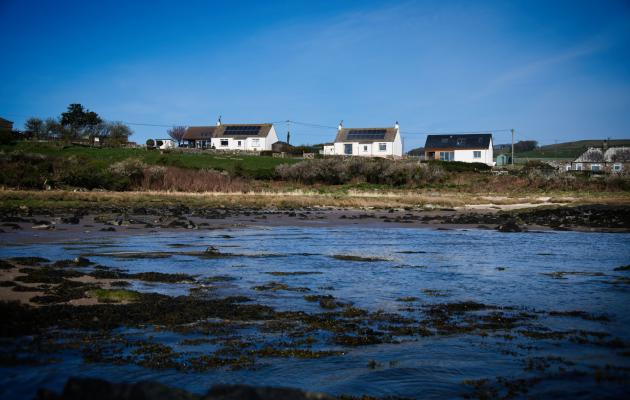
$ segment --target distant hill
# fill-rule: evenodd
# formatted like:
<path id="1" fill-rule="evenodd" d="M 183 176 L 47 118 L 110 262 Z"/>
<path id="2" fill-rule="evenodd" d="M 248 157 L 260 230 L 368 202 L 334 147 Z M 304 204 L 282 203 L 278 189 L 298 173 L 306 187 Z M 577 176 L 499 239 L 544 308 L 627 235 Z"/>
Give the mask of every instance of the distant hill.
<path id="1" fill-rule="evenodd" d="M 588 147 L 602 147 L 605 140 L 581 140 L 570 142 L 560 143 L 542 146 L 534 150 L 518 153 L 514 155 L 523 158 L 576 158 L 584 152 Z M 608 147 L 621 146 L 630 146 L 630 139 L 620 139 L 618 140 L 608 140 Z M 510 153 L 510 148 L 499 151 L 495 151 L 495 155 L 503 153 Z"/>
<path id="2" fill-rule="evenodd" d="M 407 154 L 411 156 L 423 156 L 424 154 L 424 147 L 417 147 L 419 148 L 415 148 L 408 151 Z"/>

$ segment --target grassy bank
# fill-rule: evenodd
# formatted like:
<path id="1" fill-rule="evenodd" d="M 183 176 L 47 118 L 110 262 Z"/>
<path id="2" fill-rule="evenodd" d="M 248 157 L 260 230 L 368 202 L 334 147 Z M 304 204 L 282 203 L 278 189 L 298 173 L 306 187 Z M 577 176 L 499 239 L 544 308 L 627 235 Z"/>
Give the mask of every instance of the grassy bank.
<path id="1" fill-rule="evenodd" d="M 6 209 L 20 207 L 56 209 L 72 208 L 77 209 L 88 209 L 95 206 L 121 206 L 148 207 L 158 205 L 184 205 L 192 208 L 215 207 L 286 208 L 319 207 L 364 208 L 387 208 L 398 207 L 427 208 L 477 206 L 486 207 L 496 207 L 529 206 L 555 204 L 577 205 L 582 204 L 607 204 L 630 205 L 630 196 L 625 193 L 573 193 L 559 192 L 551 193 L 547 196 L 527 195 L 504 196 L 500 195 L 480 195 L 469 193 L 438 193 L 426 191 L 402 191 L 364 192 L 352 190 L 345 193 L 328 194 L 310 191 L 242 193 L 222 193 L 218 192 L 206 193 L 158 192 L 83 192 L 61 191 L 24 191 L 2 190 L 0 194 L 0 208 Z"/>
<path id="2" fill-rule="evenodd" d="M 309 194 L 304 202 L 310 204 L 312 199 L 321 198 L 347 201 L 369 197 L 381 197 L 381 204 L 388 201 L 414 205 L 434 202 L 433 198 L 424 199 L 422 194 L 431 192 L 448 193 L 450 198 L 504 195 L 511 197 L 553 196 L 559 192 L 580 198 L 609 193 L 630 193 L 630 176 L 577 174 L 560 172 L 545 163 L 530 163 L 505 175 L 494 175 L 485 164 L 476 164 L 438 161 L 425 163 L 409 160 L 394 161 L 386 159 L 357 157 L 335 157 L 311 160 L 176 151 L 162 152 L 142 149 L 66 147 L 43 143 L 21 142 L 15 145 L 0 147 L 0 187 L 5 189 L 70 191 L 77 189 L 129 192 L 153 192 L 214 193 L 229 202 L 228 192 L 233 194 L 238 202 L 243 202 L 241 193 L 251 193 L 246 198 L 270 199 L 269 193 L 294 193 L 285 201 L 296 202 L 296 192 Z M 370 204 L 375 203 L 377 199 L 370 199 Z M 327 201 L 316 205 L 329 205 Z"/>

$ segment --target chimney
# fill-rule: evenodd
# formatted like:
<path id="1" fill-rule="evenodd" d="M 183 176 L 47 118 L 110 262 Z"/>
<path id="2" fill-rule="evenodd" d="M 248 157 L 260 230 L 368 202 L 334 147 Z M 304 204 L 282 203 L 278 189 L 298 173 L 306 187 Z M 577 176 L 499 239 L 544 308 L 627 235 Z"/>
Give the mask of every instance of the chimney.
<path id="1" fill-rule="evenodd" d="M 394 126 L 396 130 L 399 130 L 399 125 L 398 121 L 396 121 Z"/>
<path id="2" fill-rule="evenodd" d="M 216 126 L 220 126 L 222 125 L 221 116 L 221 114 L 218 118 L 217 123 L 216 121 Z"/>
<path id="3" fill-rule="evenodd" d="M 338 131 L 341 131 L 343 128 L 343 120 L 341 120 L 338 126 Z"/>

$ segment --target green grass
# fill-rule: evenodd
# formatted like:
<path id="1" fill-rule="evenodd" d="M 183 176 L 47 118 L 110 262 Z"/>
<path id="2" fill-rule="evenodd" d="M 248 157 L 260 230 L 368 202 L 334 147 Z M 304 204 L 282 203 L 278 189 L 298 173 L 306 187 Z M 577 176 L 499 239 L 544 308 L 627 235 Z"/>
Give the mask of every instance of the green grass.
<path id="1" fill-rule="evenodd" d="M 133 301 L 137 300 L 139 296 L 138 292 L 122 289 L 96 289 L 89 292 L 90 297 L 94 297 L 98 299 L 99 302 L 114 302 L 129 301 Z"/>
<path id="2" fill-rule="evenodd" d="M 563 159 L 575 159 L 590 147 L 603 147 L 603 140 L 582 140 L 578 141 L 568 142 L 542 146 L 539 148 L 531 151 L 515 153 L 515 158 L 540 158 Z M 630 140 L 609 140 L 609 146 L 630 146 Z M 495 156 L 504 153 L 510 153 L 510 150 L 504 150 L 496 152 Z"/>
<path id="3" fill-rule="evenodd" d="M 17 144 L 0 146 L 0 150 L 6 153 L 18 151 L 20 152 L 41 154 L 53 157 L 87 157 L 101 167 L 105 167 L 120 161 L 133 158 L 138 159 L 150 165 L 157 165 L 174 166 L 189 169 L 213 169 L 232 173 L 240 171 L 246 175 L 264 178 L 274 170 L 279 164 L 296 163 L 302 159 L 278 158 L 263 156 L 229 155 L 202 153 L 196 153 L 180 151 L 162 152 L 154 150 L 123 148 L 93 148 L 77 146 L 63 146 L 54 144 L 27 142 L 18 142 Z"/>

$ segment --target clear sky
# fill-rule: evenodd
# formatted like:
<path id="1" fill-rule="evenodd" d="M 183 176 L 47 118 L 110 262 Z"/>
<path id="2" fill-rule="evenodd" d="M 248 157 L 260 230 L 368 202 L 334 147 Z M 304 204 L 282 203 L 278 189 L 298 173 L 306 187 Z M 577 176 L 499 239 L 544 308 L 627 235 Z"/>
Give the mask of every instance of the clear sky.
<path id="1" fill-rule="evenodd" d="M 398 119 L 407 150 L 424 144 L 425 132 L 457 132 L 516 128 L 517 139 L 532 139 L 544 143 L 594 138 L 630 138 L 630 2 L 626 1 L 354 1 L 116 1 L 42 1 L 0 0 L 0 38 L 1 52 L 0 115 L 15 122 L 19 129 L 28 116 L 58 116 L 71 103 L 78 102 L 109 120 L 162 125 L 213 125 L 220 114 L 226 123 L 276 122 L 288 119 L 333 127 L 343 118 L 345 127 L 391 126 Z M 292 129 L 292 143 L 319 143 L 333 140 L 336 129 L 295 125 Z M 149 137 L 165 137 L 166 127 L 130 125 L 135 132 L 131 139 L 142 143 Z M 509 133 L 497 130 L 494 143 L 509 142 Z M 286 124 L 276 125 L 282 140 L 285 136 Z"/>

